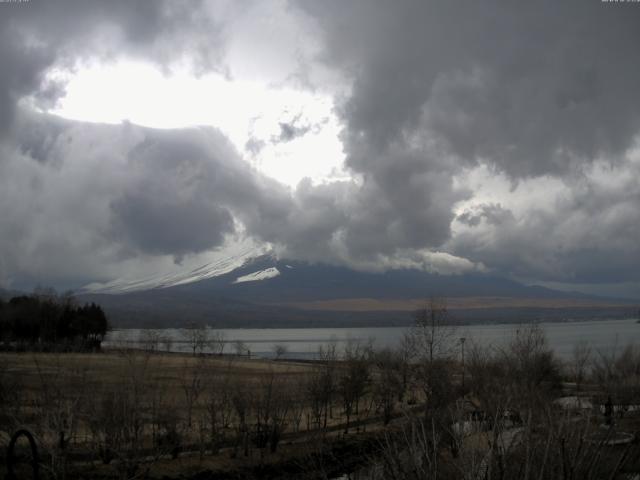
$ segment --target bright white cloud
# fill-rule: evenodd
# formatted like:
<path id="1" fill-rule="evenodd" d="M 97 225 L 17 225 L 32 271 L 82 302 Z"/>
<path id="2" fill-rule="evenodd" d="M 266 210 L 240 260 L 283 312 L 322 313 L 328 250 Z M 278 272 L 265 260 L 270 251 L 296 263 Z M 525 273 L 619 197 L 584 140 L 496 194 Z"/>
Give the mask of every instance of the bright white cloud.
<path id="1" fill-rule="evenodd" d="M 212 73 L 197 77 L 185 70 L 164 74 L 150 64 L 122 60 L 108 64 L 96 63 L 80 68 L 74 73 L 58 69 L 51 72 L 49 76 L 52 81 L 63 81 L 67 84 L 66 93 L 51 112 L 65 118 L 82 121 L 116 124 L 126 121 L 143 126 L 166 129 L 181 128 L 199 125 L 215 126 L 230 138 L 240 153 L 257 144 L 260 148 L 246 151 L 247 155 L 258 169 L 279 181 L 294 187 L 304 176 L 319 180 L 344 174 L 342 167 L 344 156 L 338 134 L 341 127 L 334 110 L 333 99 L 329 95 L 296 89 L 289 86 L 274 87 L 255 81 L 231 80 L 220 74 Z M 295 122 L 308 127 L 304 134 L 293 138 L 280 139 L 283 128 Z"/>

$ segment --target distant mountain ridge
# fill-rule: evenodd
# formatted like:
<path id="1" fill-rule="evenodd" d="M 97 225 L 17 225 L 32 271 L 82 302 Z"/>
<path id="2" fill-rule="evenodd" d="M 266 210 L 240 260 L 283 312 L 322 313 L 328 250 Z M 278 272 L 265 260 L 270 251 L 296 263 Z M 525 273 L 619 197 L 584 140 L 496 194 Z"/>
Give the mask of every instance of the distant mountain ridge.
<path id="1" fill-rule="evenodd" d="M 411 312 L 424 299 L 433 296 L 447 298 L 453 315 L 463 321 L 525 321 L 536 319 L 590 318 L 594 316 L 623 316 L 634 308 L 632 302 L 612 300 L 575 293 L 562 292 L 539 286 L 527 286 L 512 280 L 489 274 L 442 275 L 418 270 L 390 270 L 378 273 L 357 271 L 345 267 L 278 259 L 271 255 L 252 256 L 248 253 L 245 257 L 240 256 L 195 270 L 188 274 L 166 277 L 127 289 L 114 283 L 105 290 L 80 292 L 80 298 L 102 304 L 115 324 L 123 326 L 180 326 L 190 322 L 213 324 L 223 327 L 248 327 L 398 325 L 412 323 Z"/>
<path id="2" fill-rule="evenodd" d="M 538 286 L 526 286 L 511 280 L 485 274 L 445 275 L 410 269 L 388 270 L 384 272 L 362 272 L 344 267 L 276 259 L 268 254 L 247 261 L 240 267 L 229 272 L 197 282 L 168 287 L 177 292 L 197 292 L 214 291 L 262 303 L 279 303 L 291 301 L 307 301 L 344 298 L 410 298 L 434 296 L 452 297 L 463 296 L 523 296 L 539 298 L 556 298 L 567 297 L 566 293 Z M 276 269 L 278 274 L 266 279 L 252 282 L 235 282 L 239 278 L 269 270 Z M 588 297 L 578 293 L 574 296 Z"/>

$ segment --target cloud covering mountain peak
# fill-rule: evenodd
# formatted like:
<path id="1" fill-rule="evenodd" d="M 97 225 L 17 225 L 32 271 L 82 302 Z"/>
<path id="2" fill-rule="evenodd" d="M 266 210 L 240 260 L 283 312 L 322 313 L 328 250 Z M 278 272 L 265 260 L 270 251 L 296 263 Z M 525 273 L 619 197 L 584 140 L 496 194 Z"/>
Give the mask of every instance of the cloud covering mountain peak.
<path id="1" fill-rule="evenodd" d="M 239 3 L 220 0 L 192 2 L 188 8 L 167 1 L 109 2 L 65 0 L 57 3 L 34 0 L 25 4 L 0 4 L 0 59 L 4 73 L 0 78 L 0 277 L 4 282 L 70 285 L 107 280 L 178 263 L 205 264 L 207 256 L 244 240 L 271 247 L 281 257 L 374 270 L 409 266 L 442 271 L 491 270 L 530 281 L 640 285 L 640 192 L 639 187 L 640 67 L 636 59 L 640 7 L 631 3 L 545 1 L 516 6 L 497 1 L 467 2 L 355 0 L 344 4 L 303 0 Z M 88 61 L 105 62 L 121 57 L 151 64 L 169 74 L 173 66 L 187 64 L 194 77 L 216 71 L 233 81 L 243 76 L 277 89 L 275 80 L 304 91 L 321 90 L 333 98 L 345 160 L 342 178 L 304 179 L 295 187 L 285 186 L 260 169 L 259 140 L 236 146 L 216 127 L 155 130 L 131 124 L 105 125 L 66 121 L 44 113 L 65 95 L 65 81 L 54 82 L 53 69 L 72 73 Z M 288 146 L 318 127 L 301 121 L 299 113 L 289 111 L 270 144 Z M 288 42 L 285 46 L 259 18 L 277 19 Z M 302 152 L 293 161 L 306 162 Z"/>

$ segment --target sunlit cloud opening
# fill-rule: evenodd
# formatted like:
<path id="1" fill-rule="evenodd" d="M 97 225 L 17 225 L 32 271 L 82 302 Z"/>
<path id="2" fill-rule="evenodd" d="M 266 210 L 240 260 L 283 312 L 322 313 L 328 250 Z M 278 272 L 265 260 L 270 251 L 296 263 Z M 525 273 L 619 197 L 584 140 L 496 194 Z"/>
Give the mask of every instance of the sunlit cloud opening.
<path id="1" fill-rule="evenodd" d="M 288 185 L 294 186 L 305 176 L 317 181 L 346 176 L 342 167 L 344 156 L 338 135 L 341 128 L 331 96 L 282 86 L 278 88 L 254 81 L 230 80 L 217 73 L 196 77 L 185 70 L 164 74 L 150 64 L 127 61 L 118 61 L 107 64 L 94 64 L 81 68 L 77 72 L 55 69 L 49 73 L 49 80 L 66 83 L 66 93 L 49 112 L 73 120 L 113 124 L 128 122 L 152 128 L 171 129 L 198 126 L 212 126 L 221 130 L 231 141 L 239 152 L 259 170 Z"/>

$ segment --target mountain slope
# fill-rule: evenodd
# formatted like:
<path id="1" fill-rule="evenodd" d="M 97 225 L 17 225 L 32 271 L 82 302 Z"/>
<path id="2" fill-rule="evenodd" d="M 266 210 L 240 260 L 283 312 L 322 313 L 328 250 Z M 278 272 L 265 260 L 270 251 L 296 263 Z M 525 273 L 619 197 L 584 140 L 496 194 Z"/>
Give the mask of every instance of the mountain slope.
<path id="1" fill-rule="evenodd" d="M 394 270 L 381 273 L 360 272 L 343 267 L 279 260 L 267 254 L 253 258 L 243 258 L 240 267 L 231 268 L 241 261 L 235 258 L 227 262 L 196 269 L 196 274 L 174 275 L 168 282 L 167 277 L 145 282 L 152 288 L 130 291 L 117 284 L 110 285 L 110 291 L 124 293 L 85 292 L 80 296 L 87 301 L 95 301 L 104 306 L 116 325 L 137 326 L 180 326 L 190 321 L 228 327 L 319 326 L 388 325 L 407 324 L 412 321 L 411 313 L 429 296 L 446 297 L 453 316 L 464 321 L 524 321 L 532 319 L 557 319 L 623 315 L 632 308 L 627 302 L 567 293 L 536 286 L 526 286 L 514 281 L 486 274 L 444 275 L 415 270 Z"/>
<path id="2" fill-rule="evenodd" d="M 95 283 L 88 285 L 84 288 L 83 293 L 96 293 L 119 294 L 190 284 L 223 275 L 241 267 L 253 258 L 259 250 L 254 247 L 250 247 L 241 250 L 234 255 L 222 258 L 190 270 L 173 272 L 157 275 L 142 279 L 130 280 L 117 280 L 106 283 Z"/>

